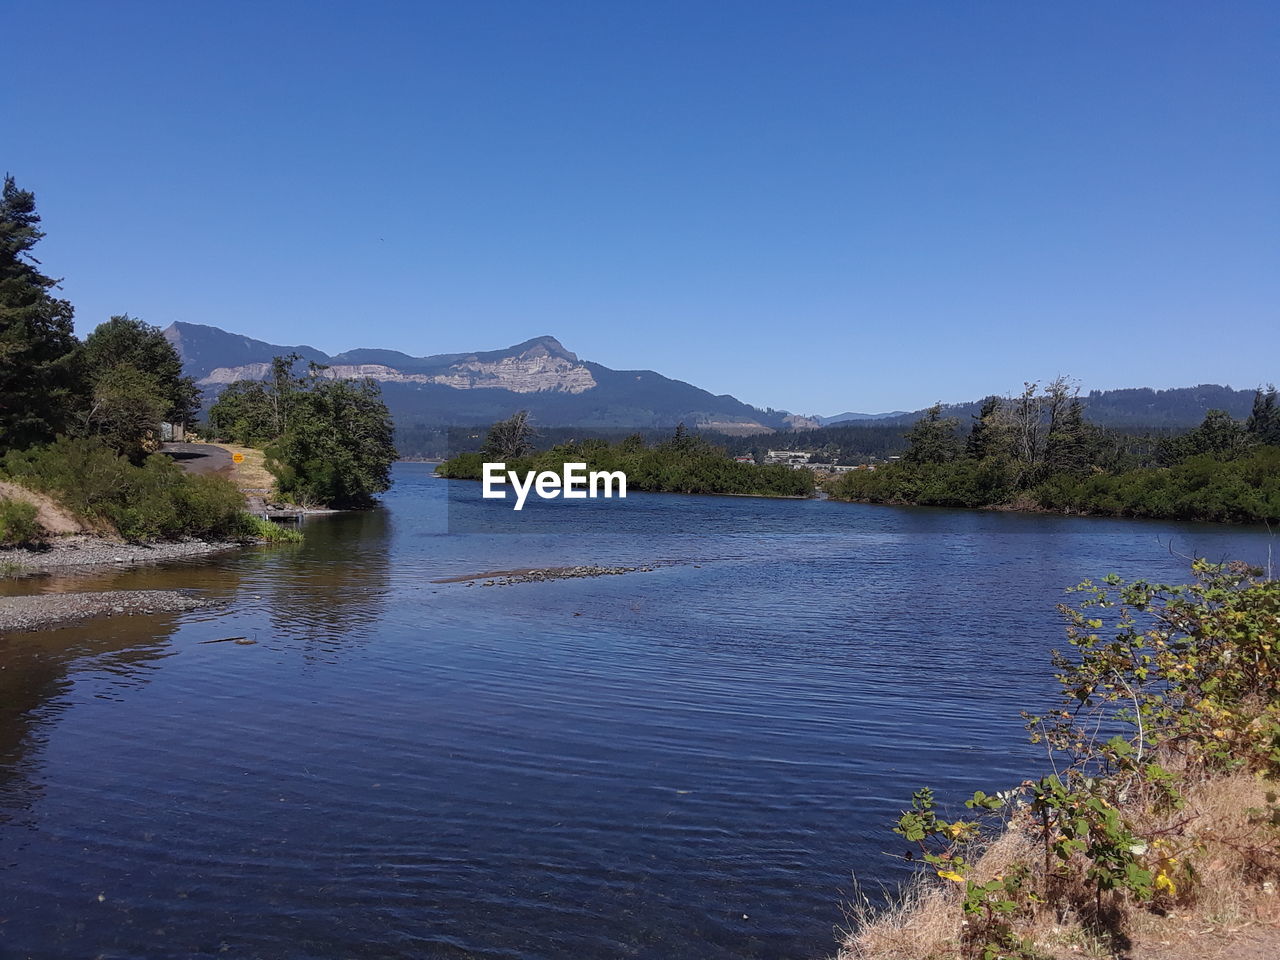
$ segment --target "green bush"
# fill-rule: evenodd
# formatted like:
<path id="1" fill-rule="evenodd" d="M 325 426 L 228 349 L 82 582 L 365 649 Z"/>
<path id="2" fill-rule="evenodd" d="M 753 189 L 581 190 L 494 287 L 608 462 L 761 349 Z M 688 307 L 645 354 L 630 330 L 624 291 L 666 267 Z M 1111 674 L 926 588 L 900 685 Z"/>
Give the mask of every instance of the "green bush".
<path id="1" fill-rule="evenodd" d="M 44 531 L 37 519 L 37 510 L 33 505 L 24 501 L 5 499 L 0 499 L 0 545 L 9 546 L 17 546 L 36 543 L 43 539 Z"/>
<path id="2" fill-rule="evenodd" d="M 294 543 L 302 541 L 303 536 L 300 530 L 282 525 L 252 514 L 246 514 L 245 525 L 246 533 L 256 539 L 267 542 L 276 543 Z"/>
<path id="3" fill-rule="evenodd" d="M 1053 477 L 1037 488 L 1035 495 L 1040 505 L 1050 510 L 1160 519 L 1192 519 L 1232 522 L 1280 521 L 1280 447 L 1259 447 L 1245 457 L 1224 461 L 1203 453 L 1170 467 L 1138 469 L 1116 474 L 1098 474 L 1082 478 L 1066 476 Z"/>
<path id="4" fill-rule="evenodd" d="M 944 463 L 914 463 L 903 460 L 870 470 L 851 471 L 841 476 L 827 488 L 832 498 L 845 500 L 960 507 L 981 507 L 1005 502 L 1015 494 L 1011 465 L 998 458 L 983 459 L 962 458 Z"/>
<path id="5" fill-rule="evenodd" d="M 1053 656 L 1061 698 L 1057 707 L 1038 714 L 1024 713 L 1032 742 L 1046 747 L 1054 773 L 991 796 L 979 790 L 965 805 L 976 813 L 1014 811 L 1010 829 L 1020 831 L 1033 854 L 1005 864 L 996 879 L 982 882 L 964 853 L 981 834 L 978 820 L 939 818 L 932 790 L 920 789 L 893 829 L 914 846 L 913 858 L 961 892 L 965 924 L 961 946 L 964 957 L 997 960 L 1040 957 L 1035 944 L 1019 930 L 1040 909 L 1060 915 L 1065 904 L 1087 904 L 1095 931 L 1116 933 L 1127 910 L 1143 907 L 1159 911 L 1193 897 L 1201 876 L 1193 860 L 1215 830 L 1190 833 L 1196 813 L 1180 816 L 1188 794 L 1209 779 L 1242 772 L 1270 783 L 1280 776 L 1280 585 L 1243 564 L 1213 564 L 1197 559 L 1191 585 L 1163 585 L 1111 576 L 1073 588 L 1080 602 L 1061 606 L 1071 650 Z M 1260 863 L 1275 863 L 1274 851 L 1280 848 L 1280 806 L 1272 792 L 1265 808 L 1236 810 L 1253 827 L 1248 835 L 1220 837 L 1220 842 Z"/>
<path id="6" fill-rule="evenodd" d="M 1134 469 L 1121 472 L 1053 473 L 1027 493 L 1040 508 L 1057 512 L 1159 519 L 1185 519 L 1230 522 L 1280 521 L 1280 448 L 1263 446 L 1235 460 L 1219 460 L 1209 453 L 1191 457 L 1173 466 Z M 1019 492 L 1008 464 L 994 458 L 981 461 L 963 457 L 946 463 L 915 464 L 904 461 L 884 465 L 875 470 L 848 472 L 828 487 L 834 499 L 942 506 L 981 507 L 1012 502 Z"/>
<path id="7" fill-rule="evenodd" d="M 109 523 L 126 540 L 140 542 L 186 538 L 231 538 L 253 536 L 245 515 L 243 496 L 230 481 L 222 477 L 185 474 L 169 457 L 150 455 L 141 466 L 134 466 L 97 439 L 59 439 L 48 446 L 8 452 L 0 462 L 0 470 L 30 486 L 50 493 L 68 510 L 86 520 Z"/>

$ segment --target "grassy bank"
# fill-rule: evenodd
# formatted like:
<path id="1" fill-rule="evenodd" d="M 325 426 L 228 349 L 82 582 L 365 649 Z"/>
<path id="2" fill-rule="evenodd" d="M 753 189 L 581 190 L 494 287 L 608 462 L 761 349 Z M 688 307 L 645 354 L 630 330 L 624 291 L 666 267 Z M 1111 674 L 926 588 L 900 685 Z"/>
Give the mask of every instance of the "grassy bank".
<path id="1" fill-rule="evenodd" d="M 1069 886 L 1044 873 L 1038 823 L 1026 810 L 1013 814 L 1006 829 L 990 842 L 965 852 L 973 861 L 966 880 L 981 886 L 1002 886 L 1009 875 L 1025 870 L 1028 889 L 1060 889 L 1052 901 L 1020 912 L 1012 926 L 1015 935 L 1033 946 L 986 952 L 974 942 L 974 925 L 965 909 L 966 890 L 955 884 L 920 875 L 891 908 L 879 911 L 861 896 L 850 909 L 851 929 L 840 946 L 839 960 L 953 960 L 971 957 L 1151 957 L 1197 959 L 1213 956 L 1270 958 L 1280 955 L 1280 899 L 1274 891 L 1275 849 L 1272 831 L 1257 818 L 1277 786 L 1248 773 L 1183 779 L 1183 808 L 1170 813 L 1148 802 L 1131 802 L 1122 809 L 1125 817 L 1144 835 L 1177 834 L 1178 866 L 1195 877 L 1194 886 L 1162 891 L 1161 903 L 1132 904 L 1100 917 L 1089 889 Z M 1271 952 L 1245 953 L 1252 948 Z"/>
<path id="2" fill-rule="evenodd" d="M 22 451 L 10 451 L 0 458 L 0 479 L 46 496 L 83 530 L 136 543 L 160 542 L 187 539 L 218 540 L 289 539 L 288 532 L 245 513 L 243 496 L 233 483 L 223 477 L 187 474 L 167 456 L 153 455 L 137 466 L 96 439 L 60 439 L 51 444 Z M 37 543 L 52 532 L 38 522 L 30 505 L 9 497 L 0 502 L 0 542 L 15 545 Z"/>
<path id="3" fill-rule="evenodd" d="M 991 795 L 979 792 L 965 804 L 970 818 L 945 819 L 930 790 L 918 790 L 894 829 L 921 870 L 896 907 L 877 913 L 855 904 L 855 925 L 842 946 L 842 960 L 1012 960 L 1083 955 L 1101 957 L 1140 956 L 1143 945 L 1174 944 L 1167 957 L 1204 957 L 1208 949 L 1176 950 L 1179 941 L 1252 936 L 1267 948 L 1280 946 L 1273 924 L 1280 919 L 1280 686 L 1280 585 L 1238 565 L 1213 566 L 1197 561 L 1195 582 L 1184 587 L 1120 582 L 1118 577 L 1079 586 L 1080 604 L 1066 608 L 1070 653 L 1054 656 L 1063 701 L 1047 714 L 1026 715 L 1033 742 L 1045 746 L 1052 774 Z"/>

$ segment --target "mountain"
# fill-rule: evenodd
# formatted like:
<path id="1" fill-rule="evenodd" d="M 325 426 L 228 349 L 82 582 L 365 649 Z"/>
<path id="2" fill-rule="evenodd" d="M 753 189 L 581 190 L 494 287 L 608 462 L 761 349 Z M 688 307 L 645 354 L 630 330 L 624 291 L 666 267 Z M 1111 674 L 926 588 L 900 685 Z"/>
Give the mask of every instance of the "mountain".
<path id="1" fill-rule="evenodd" d="M 1132 428 L 1189 428 L 1199 424 L 1210 409 L 1224 410 L 1236 419 L 1245 419 L 1251 411 L 1255 390 L 1212 384 L 1202 384 L 1197 386 L 1157 390 L 1150 388 L 1129 388 L 1109 390 L 1094 390 L 1081 397 L 1086 418 L 1102 426 Z M 844 414 L 836 418 L 821 418 L 823 425 L 862 426 L 910 426 L 927 411 L 923 410 L 868 416 Z M 940 405 L 944 416 L 961 418 L 964 422 L 980 411 L 982 400 Z"/>
<path id="2" fill-rule="evenodd" d="M 889 419 L 907 415 L 909 411 L 892 411 L 894 412 L 872 414 L 848 412 L 831 416 L 818 416 L 814 418 L 823 426 L 826 426 L 853 421 L 875 421 Z"/>
<path id="3" fill-rule="evenodd" d="M 727 395 L 717 395 L 648 370 L 616 370 L 581 359 L 552 336 L 542 336 L 499 350 L 414 357 L 394 350 L 362 348 L 330 356 L 310 346 L 276 345 L 204 325 L 173 323 L 163 332 L 182 357 L 185 372 L 195 377 L 209 399 L 232 381 L 262 379 L 268 375 L 272 358 L 293 353 L 329 367 L 323 375 L 337 378 L 368 377 L 380 382 L 386 402 L 401 429 L 413 425 L 482 425 L 527 408 L 538 423 L 548 426 L 617 427 L 669 427 L 682 422 L 699 429 L 741 435 L 818 427 L 817 421 L 774 410 L 761 410 Z"/>

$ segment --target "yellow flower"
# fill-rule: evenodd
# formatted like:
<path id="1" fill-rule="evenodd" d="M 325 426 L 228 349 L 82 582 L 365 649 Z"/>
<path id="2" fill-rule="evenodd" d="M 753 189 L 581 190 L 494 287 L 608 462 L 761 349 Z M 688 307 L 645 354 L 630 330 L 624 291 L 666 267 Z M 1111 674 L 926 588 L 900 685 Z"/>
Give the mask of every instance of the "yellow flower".
<path id="1" fill-rule="evenodd" d="M 1176 886 L 1172 879 L 1167 874 L 1162 871 L 1157 876 L 1155 880 L 1155 886 L 1157 890 L 1166 890 L 1172 896 L 1176 896 Z"/>

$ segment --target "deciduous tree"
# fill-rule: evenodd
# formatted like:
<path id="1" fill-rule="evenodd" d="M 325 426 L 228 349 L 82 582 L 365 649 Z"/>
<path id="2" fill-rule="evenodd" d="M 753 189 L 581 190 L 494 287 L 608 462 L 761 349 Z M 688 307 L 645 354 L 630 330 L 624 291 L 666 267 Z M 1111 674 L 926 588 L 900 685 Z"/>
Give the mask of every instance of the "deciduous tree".
<path id="1" fill-rule="evenodd" d="M 159 328 L 122 314 L 97 327 L 84 342 L 82 370 L 90 392 L 89 402 L 77 417 L 79 432 L 102 437 L 112 448 L 138 462 L 158 439 L 161 421 L 185 423 L 194 418 L 199 402 L 199 391 L 191 377 L 183 375 L 181 359 Z"/>
<path id="2" fill-rule="evenodd" d="M 533 451 L 533 440 L 536 434 L 530 422 L 529 412 L 521 410 L 508 419 L 496 422 L 490 427 L 482 451 L 492 462 L 513 460 L 527 455 Z"/>

